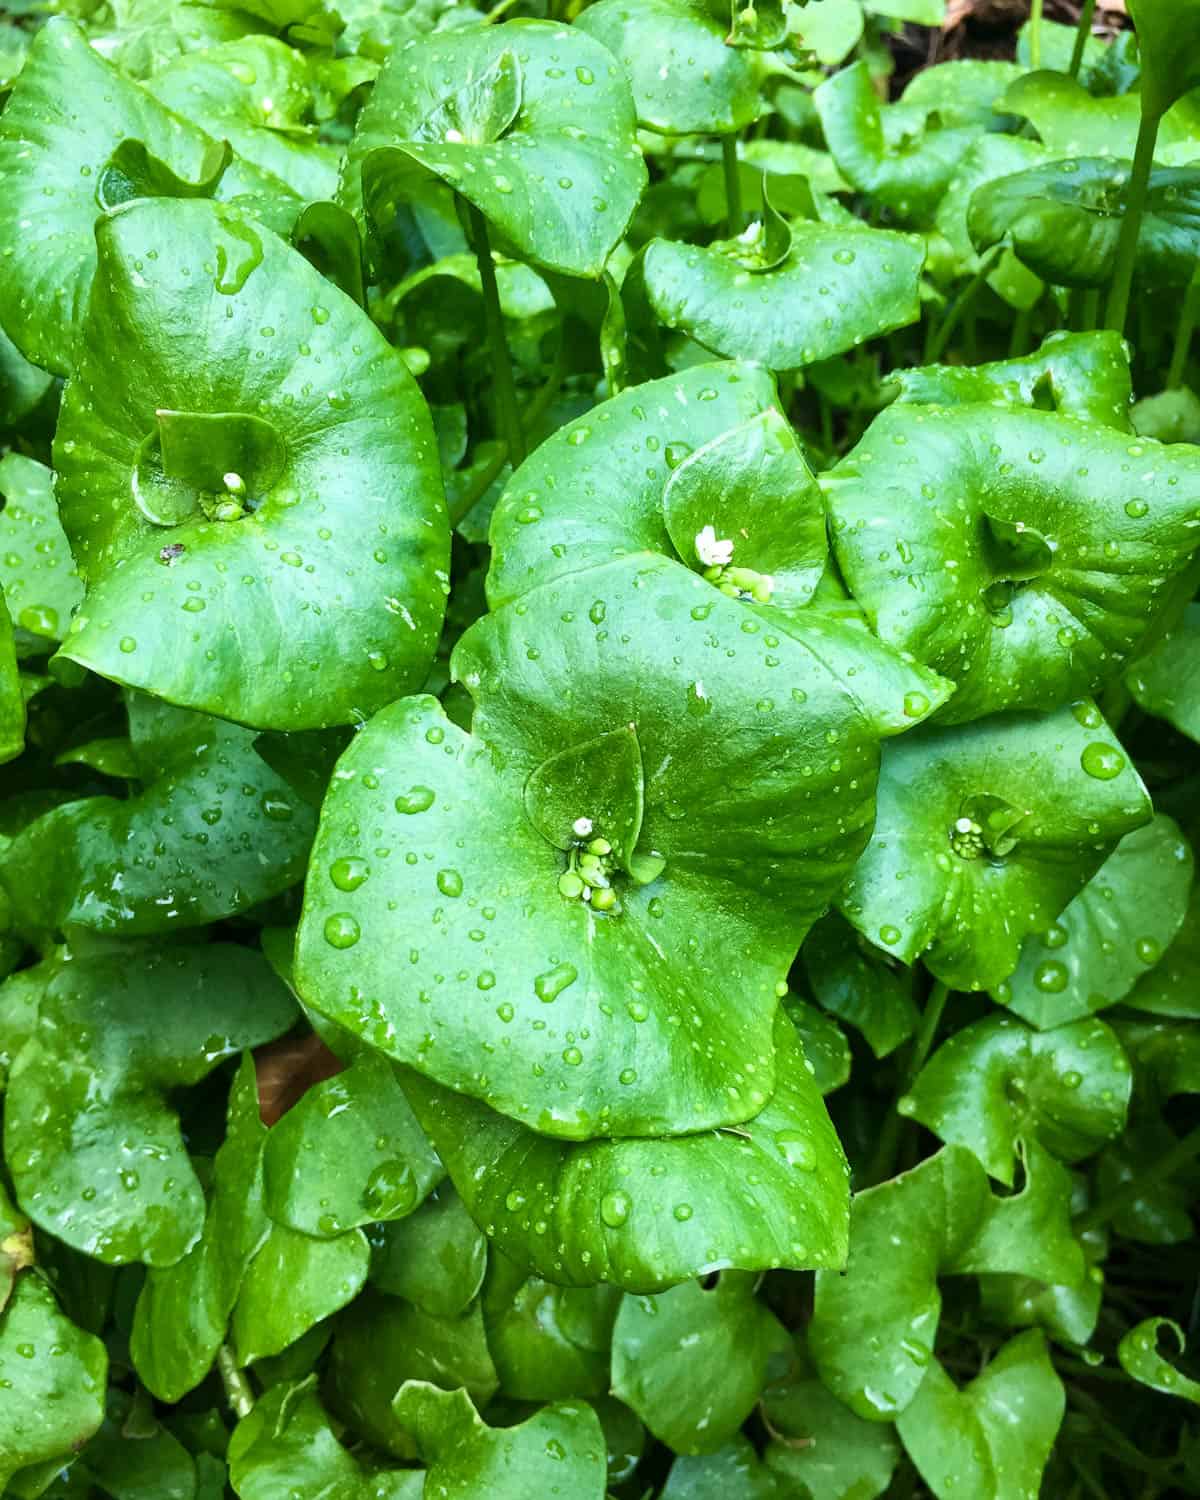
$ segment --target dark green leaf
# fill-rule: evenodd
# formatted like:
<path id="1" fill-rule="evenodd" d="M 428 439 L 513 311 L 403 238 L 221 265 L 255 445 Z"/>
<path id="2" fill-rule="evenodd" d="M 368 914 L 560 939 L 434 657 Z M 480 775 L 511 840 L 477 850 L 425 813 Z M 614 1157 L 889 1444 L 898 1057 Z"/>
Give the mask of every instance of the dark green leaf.
<path id="1" fill-rule="evenodd" d="M 660 1496 L 662 1500 L 780 1500 L 784 1492 L 774 1474 L 762 1463 L 748 1439 L 739 1434 L 726 1446 L 711 1454 L 676 1457 Z"/>
<path id="2" fill-rule="evenodd" d="M 1182 622 L 1133 663 L 1127 677 L 1130 693 L 1143 710 L 1164 719 L 1192 739 L 1200 739 L 1200 605 L 1188 605 Z"/>
<path id="3" fill-rule="evenodd" d="M 0 584 L 15 625 L 37 638 L 35 649 L 47 649 L 41 642 L 61 640 L 83 593 L 54 501 L 52 470 L 14 451 L 0 459 L 0 491 L 5 501 L 0 516 Z"/>
<path id="4" fill-rule="evenodd" d="M 241 1365 L 280 1353 L 301 1338 L 310 1328 L 354 1300 L 366 1282 L 370 1251 L 364 1233 L 357 1228 L 331 1239 L 316 1239 L 275 1222 L 245 1271 L 232 1320 L 233 1340 Z"/>
<path id="5" fill-rule="evenodd" d="M 1169 1330 L 1180 1354 L 1185 1353 L 1186 1345 L 1184 1333 L 1177 1323 L 1169 1319 L 1152 1317 L 1144 1320 L 1125 1334 L 1120 1341 L 1117 1353 L 1122 1368 L 1139 1383 L 1164 1394 L 1177 1396 L 1200 1406 L 1200 1382 L 1181 1374 L 1158 1350 L 1158 1341 L 1164 1329 Z"/>
<path id="6" fill-rule="evenodd" d="M 802 958 L 810 987 L 822 1007 L 833 1015 L 860 1030 L 877 1058 L 886 1057 L 915 1032 L 918 1016 L 910 975 L 852 928 L 838 913 L 831 913 L 814 926 L 802 949 Z"/>
<path id="7" fill-rule="evenodd" d="M 372 1249 L 370 1281 L 384 1293 L 403 1298 L 434 1317 L 453 1318 L 464 1312 L 480 1290 L 487 1265 L 487 1242 L 449 1181 L 443 1183 L 407 1218 L 384 1223 L 369 1232 Z"/>
<path id="8" fill-rule="evenodd" d="M 623 1296 L 617 1288 L 603 1285 L 588 1288 L 560 1287 L 535 1277 L 526 1278 L 522 1270 L 498 1252 L 493 1252 L 483 1303 L 488 1345 L 494 1358 L 502 1395 L 514 1400 L 543 1401 L 570 1398 L 596 1398 L 608 1393 L 610 1356 L 613 1323 Z"/>

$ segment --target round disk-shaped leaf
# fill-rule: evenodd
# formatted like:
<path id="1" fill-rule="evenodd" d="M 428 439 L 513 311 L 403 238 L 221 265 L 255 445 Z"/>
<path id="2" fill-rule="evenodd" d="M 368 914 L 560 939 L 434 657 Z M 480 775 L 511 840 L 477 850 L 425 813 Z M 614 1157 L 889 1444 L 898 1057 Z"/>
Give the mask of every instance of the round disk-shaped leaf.
<path id="1" fill-rule="evenodd" d="M 778 1087 L 760 1115 L 733 1130 L 662 1140 L 615 1140 L 572 1143 L 550 1140 L 468 1098 L 412 1074 L 404 1085 L 471 1213 L 505 1254 L 551 1281 L 582 1286 L 604 1281 L 636 1291 L 649 1291 L 730 1267 L 746 1270 L 843 1265 L 846 1252 L 847 1190 L 844 1158 L 793 1026 L 782 1013 L 775 1024 Z"/>
<path id="2" fill-rule="evenodd" d="M 880 414 L 858 446 L 823 480 L 832 519 L 835 550 L 848 586 L 881 638 L 957 681 L 958 690 L 942 713 L 943 721 L 960 722 L 1003 709 L 1047 707 L 1093 691 L 1121 668 L 1168 597 L 1167 584 L 1196 547 L 1196 517 L 1200 493 L 1200 453 L 1185 446 L 1168 447 L 1040 411 L 969 406 L 946 410 L 897 405 Z"/>
<path id="3" fill-rule="evenodd" d="M 577 29 L 533 21 L 439 32 L 391 55 L 362 113 L 343 170 L 341 201 L 355 212 L 365 200 L 368 215 L 381 226 L 430 179 L 444 181 L 475 206 L 496 229 L 501 247 L 540 266 L 569 275 L 597 277 L 625 231 L 646 181 L 646 170 L 636 143 L 634 104 L 623 71 L 607 49 Z"/>
<path id="4" fill-rule="evenodd" d="M 100 256 L 80 363 L 67 391 L 54 447 L 61 515 L 88 591 L 63 652 L 89 669 L 171 701 L 265 728 L 302 729 L 355 721 L 423 682 L 441 627 L 448 537 L 435 438 L 425 403 L 402 359 L 354 304 L 276 237 L 227 209 L 196 203 L 137 202 L 104 219 L 98 229 Z M 123 361 L 115 376 L 109 351 L 120 348 Z"/>
<path id="5" fill-rule="evenodd" d="M 407 699 L 376 716 L 343 756 L 323 810 L 298 939 L 297 986 L 314 1008 L 403 1062 L 546 1133 L 572 1138 L 679 1133 L 745 1120 L 758 1113 L 771 1094 L 775 993 L 809 924 L 827 904 L 865 842 L 878 749 L 877 733 L 817 650 L 788 634 L 769 644 L 742 606 L 669 559 L 645 554 L 562 578 L 477 623 L 457 647 L 452 667 L 477 701 L 472 734 L 461 731 L 431 699 Z M 633 724 L 642 768 L 643 817 L 631 874 L 591 844 L 613 844 L 585 788 L 571 824 L 576 846 L 566 854 L 528 816 L 527 782 L 566 746 L 582 747 Z M 559 763 L 568 784 L 580 785 L 569 757 Z"/>
<path id="6" fill-rule="evenodd" d="M 131 197 L 184 191 L 206 178 L 216 143 L 200 129 L 179 118 L 101 57 L 72 20 L 55 16 L 37 34 L 0 123 L 0 174 L 6 184 L 0 203 L 0 294 L 5 329 L 28 359 L 64 375 L 73 369 L 77 331 L 85 310 L 96 258 L 93 226 L 103 211 Z M 235 201 L 266 223 L 285 231 L 302 203 L 283 182 L 243 162 L 231 161 L 213 187 L 201 190 Z M 119 170 L 113 159 L 123 145 L 137 147 L 150 169 L 140 181 Z"/>
<path id="7" fill-rule="evenodd" d="M 1151 809 L 1147 792 L 1092 704 L 1047 715 L 1004 715 L 967 725 L 904 737 L 886 747 L 880 778 L 876 830 L 841 899 L 842 912 L 874 943 L 910 964 L 920 955 L 935 975 L 957 990 L 988 988 L 1007 978 L 1017 966 L 1022 941 L 1029 933 L 1046 930 L 1122 837 L 1149 820 Z"/>

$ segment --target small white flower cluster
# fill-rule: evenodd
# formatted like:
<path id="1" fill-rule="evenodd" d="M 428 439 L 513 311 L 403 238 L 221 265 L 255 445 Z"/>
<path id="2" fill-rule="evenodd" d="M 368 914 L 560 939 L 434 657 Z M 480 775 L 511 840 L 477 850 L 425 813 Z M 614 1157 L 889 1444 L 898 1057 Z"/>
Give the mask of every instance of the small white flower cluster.
<path id="1" fill-rule="evenodd" d="M 717 538 L 714 526 L 707 523 L 695 537 L 695 549 L 699 561 L 707 567 L 713 566 L 724 567 L 732 561 L 734 546 L 733 540 Z"/>

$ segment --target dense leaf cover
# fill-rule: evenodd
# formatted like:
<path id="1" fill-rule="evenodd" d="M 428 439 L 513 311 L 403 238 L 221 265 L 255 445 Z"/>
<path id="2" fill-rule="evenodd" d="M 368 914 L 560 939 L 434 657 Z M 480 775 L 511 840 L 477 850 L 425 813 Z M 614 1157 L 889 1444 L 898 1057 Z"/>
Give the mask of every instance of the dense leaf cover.
<path id="1" fill-rule="evenodd" d="M 236 0 L 18 0 L 0 19 L 0 1488 L 12 1500 L 1083 1500 L 1200 1495 L 1197 1237 L 1200 1065 L 1200 602 L 1200 0 L 1128 0 L 1133 27 L 1106 41 L 1032 10 L 1011 58 L 892 70 L 946 15 L 934 0 Z"/>

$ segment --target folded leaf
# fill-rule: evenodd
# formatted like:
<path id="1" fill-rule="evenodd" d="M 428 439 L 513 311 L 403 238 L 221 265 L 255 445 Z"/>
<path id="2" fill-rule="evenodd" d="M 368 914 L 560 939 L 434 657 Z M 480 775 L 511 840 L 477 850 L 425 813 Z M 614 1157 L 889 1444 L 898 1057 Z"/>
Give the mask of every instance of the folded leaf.
<path id="1" fill-rule="evenodd" d="M 1200 1382 L 1181 1374 L 1158 1352 L 1157 1343 L 1163 1329 L 1169 1329 L 1180 1354 L 1185 1353 L 1186 1343 L 1183 1331 L 1173 1320 L 1153 1317 L 1144 1320 L 1125 1334 L 1118 1345 L 1118 1358 L 1122 1368 L 1139 1383 L 1164 1394 L 1177 1396 L 1200 1406 Z"/>
<path id="2" fill-rule="evenodd" d="M 86 326 L 86 348 L 64 402 L 55 446 L 62 519 L 89 591 L 63 652 L 94 671 L 175 702 L 262 727 L 298 730 L 354 721 L 424 681 L 442 621 L 447 534 L 434 435 L 423 401 L 402 359 L 356 306 L 275 236 L 208 202 L 133 203 L 99 225 L 100 261 Z M 202 464 L 205 447 L 220 442 L 238 465 L 213 492 Z M 124 353 L 116 381 L 105 350 Z M 247 328 L 261 358 L 246 356 Z M 219 415 L 218 432 L 199 437 Z"/>

